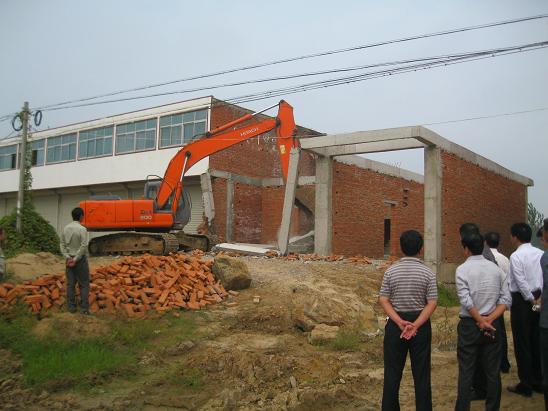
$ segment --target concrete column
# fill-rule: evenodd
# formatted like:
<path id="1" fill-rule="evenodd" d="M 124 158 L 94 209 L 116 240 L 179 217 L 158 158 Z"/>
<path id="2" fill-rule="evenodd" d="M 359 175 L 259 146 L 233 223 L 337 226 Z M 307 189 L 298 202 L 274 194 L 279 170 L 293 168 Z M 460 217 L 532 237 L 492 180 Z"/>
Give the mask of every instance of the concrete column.
<path id="1" fill-rule="evenodd" d="M 282 255 L 287 255 L 290 230 L 291 216 L 295 199 L 295 193 L 297 185 L 298 169 L 300 154 L 300 148 L 291 148 L 288 175 L 286 183 L 284 200 L 281 225 L 278 235 L 278 246 L 279 250 Z"/>
<path id="2" fill-rule="evenodd" d="M 208 221 L 208 225 L 211 225 L 213 220 L 215 216 L 215 212 L 214 199 L 212 189 L 211 175 L 207 172 L 200 175 L 200 179 L 204 209 L 204 213 Z"/>
<path id="3" fill-rule="evenodd" d="M 226 242 L 232 242 L 233 224 L 233 210 L 234 188 L 234 182 L 230 179 L 227 180 L 226 203 L 227 208 L 226 211 L 226 229 L 225 238 Z"/>
<path id="4" fill-rule="evenodd" d="M 314 252 L 320 255 L 327 255 L 331 254 L 332 246 L 332 205 L 333 161 L 331 157 L 327 156 L 319 156 L 316 160 L 316 175 L 315 198 L 315 217 L 314 240 Z"/>
<path id="5" fill-rule="evenodd" d="M 432 145 L 424 148 L 424 258 L 426 263 L 436 274 L 440 275 L 441 271 L 442 255 L 442 249 L 441 245 L 442 237 L 442 215 L 441 217 L 442 178 L 441 149 Z"/>

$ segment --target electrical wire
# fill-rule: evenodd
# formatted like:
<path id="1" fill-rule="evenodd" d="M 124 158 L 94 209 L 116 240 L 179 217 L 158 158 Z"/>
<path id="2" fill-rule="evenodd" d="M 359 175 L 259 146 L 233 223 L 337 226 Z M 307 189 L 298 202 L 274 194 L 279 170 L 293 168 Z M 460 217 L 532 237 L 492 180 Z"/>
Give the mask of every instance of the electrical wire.
<path id="1" fill-rule="evenodd" d="M 84 98 L 65 101 L 60 103 L 52 104 L 36 108 L 42 110 L 49 108 L 76 103 L 138 91 L 184 82 L 200 79 L 209 78 L 222 75 L 264 67 L 308 59 L 332 55 L 382 46 L 435 37 L 481 29 L 496 27 L 511 24 L 547 18 L 548 14 L 541 14 L 539 15 L 531 16 L 489 23 L 452 29 L 436 32 L 428 33 L 383 41 L 350 47 L 309 54 L 265 62 L 246 66 L 228 69 L 201 75 L 192 76 L 176 80 L 161 82 L 133 88 L 125 89 Z"/>

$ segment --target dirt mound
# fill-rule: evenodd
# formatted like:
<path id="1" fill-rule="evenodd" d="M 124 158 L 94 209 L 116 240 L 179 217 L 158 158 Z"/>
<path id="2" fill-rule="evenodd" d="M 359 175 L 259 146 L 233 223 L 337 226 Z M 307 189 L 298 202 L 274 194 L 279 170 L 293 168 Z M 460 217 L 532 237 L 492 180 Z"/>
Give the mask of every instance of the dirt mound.
<path id="1" fill-rule="evenodd" d="M 43 275 L 64 272 L 64 262 L 60 257 L 48 252 L 41 252 L 34 254 L 28 253 L 24 253 L 7 260 L 7 272 L 13 275 L 13 281 L 17 282 L 21 282 L 29 280 L 33 280 Z"/>
<path id="2" fill-rule="evenodd" d="M 39 321 L 32 332 L 39 338 L 46 338 L 50 336 L 59 336 L 61 332 L 64 339 L 74 340 L 84 338 L 95 337 L 108 334 L 111 330 L 110 326 L 106 321 L 94 316 L 75 314 L 65 312 L 63 313 L 58 313 L 52 316 Z"/>

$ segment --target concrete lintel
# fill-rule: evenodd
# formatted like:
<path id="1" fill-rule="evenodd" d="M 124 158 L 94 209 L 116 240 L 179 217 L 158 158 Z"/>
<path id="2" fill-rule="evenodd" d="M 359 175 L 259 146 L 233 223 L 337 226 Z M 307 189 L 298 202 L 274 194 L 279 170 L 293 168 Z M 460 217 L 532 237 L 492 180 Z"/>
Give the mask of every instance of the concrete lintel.
<path id="1" fill-rule="evenodd" d="M 337 134 L 301 139 L 301 147 L 304 149 L 310 149 L 354 144 L 367 143 L 381 141 L 402 140 L 416 137 L 418 134 L 416 127 L 401 127 L 399 128 L 383 129 L 340 134 Z"/>
<path id="2" fill-rule="evenodd" d="M 283 186 L 284 182 L 282 178 L 266 178 L 262 180 L 262 186 L 264 187 L 277 186 Z M 310 185 L 315 183 L 315 176 L 299 176 L 298 179 L 298 185 L 301 186 L 306 185 Z"/>
<path id="3" fill-rule="evenodd" d="M 403 140 L 396 140 L 372 142 L 347 145 L 321 148 L 313 149 L 313 151 L 320 155 L 329 156 L 340 156 L 354 154 L 360 154 L 382 152 L 394 151 L 411 149 L 424 148 L 425 144 L 414 139 L 407 139 Z"/>
<path id="4" fill-rule="evenodd" d="M 379 162 L 356 155 L 349 155 L 347 156 L 341 156 L 336 158 L 335 161 L 345 164 L 356 166 L 360 168 L 367 169 L 376 172 L 424 184 L 424 179 L 422 175 L 404 169 Z"/>
<path id="5" fill-rule="evenodd" d="M 285 188 L 285 193 L 282 214 L 282 219 L 280 229 L 278 235 L 278 245 L 281 255 L 286 255 L 288 248 L 290 230 L 291 216 L 295 200 L 295 195 L 298 179 L 298 171 L 300 152 L 300 148 L 292 148 L 290 154 L 289 166 L 287 180 Z"/>
<path id="6" fill-rule="evenodd" d="M 232 181 L 238 183 L 255 186 L 262 186 L 262 179 L 260 178 L 245 176 L 220 170 L 210 170 L 209 173 L 212 177 L 221 178 Z"/>

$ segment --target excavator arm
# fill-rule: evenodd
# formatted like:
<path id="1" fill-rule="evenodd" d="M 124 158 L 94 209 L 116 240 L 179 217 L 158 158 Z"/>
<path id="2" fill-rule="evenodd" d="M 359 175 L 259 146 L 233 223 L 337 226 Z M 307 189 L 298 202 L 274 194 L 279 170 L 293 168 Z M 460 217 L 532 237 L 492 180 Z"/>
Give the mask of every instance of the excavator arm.
<path id="1" fill-rule="evenodd" d="M 276 140 L 280 157 L 282 171 L 285 179 L 287 175 L 289 163 L 290 148 L 297 147 L 298 143 L 294 136 L 296 127 L 293 115 L 293 108 L 286 102 L 282 100 L 277 104 L 279 108 L 277 117 L 273 119 L 266 119 L 236 128 L 232 128 L 248 121 L 257 115 L 273 107 L 268 108 L 252 114 L 248 114 L 240 118 L 208 132 L 204 138 L 195 141 L 187 145 L 177 152 L 170 162 L 160 185 L 155 201 L 155 209 L 163 209 L 173 195 L 173 200 L 171 204 L 172 211 L 175 212 L 180 201 L 183 188 L 183 179 L 186 172 L 195 164 L 208 156 L 226 149 L 243 141 L 276 129 L 277 136 Z"/>

